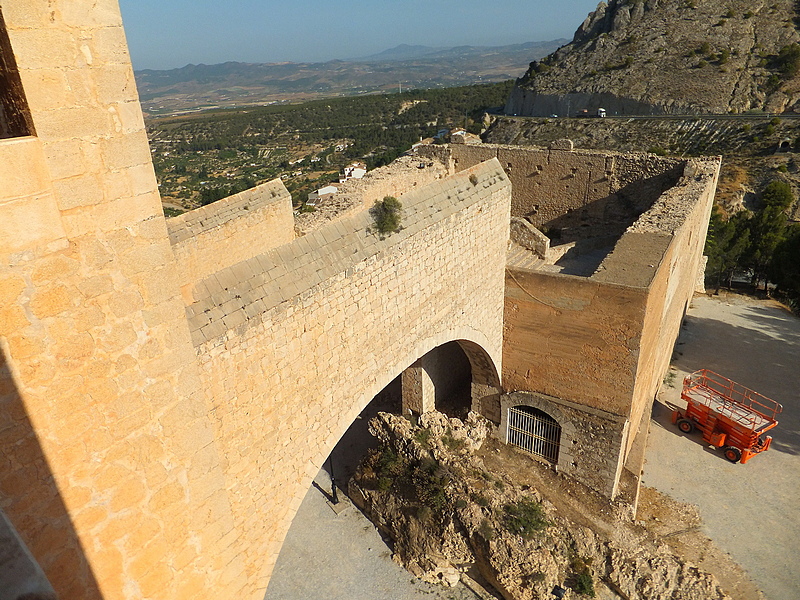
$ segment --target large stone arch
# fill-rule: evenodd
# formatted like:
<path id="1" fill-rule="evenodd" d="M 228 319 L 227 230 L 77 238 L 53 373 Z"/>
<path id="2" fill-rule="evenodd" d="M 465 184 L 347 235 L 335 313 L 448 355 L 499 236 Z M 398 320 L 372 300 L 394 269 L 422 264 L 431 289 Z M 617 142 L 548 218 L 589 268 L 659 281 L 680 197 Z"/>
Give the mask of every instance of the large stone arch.
<path id="1" fill-rule="evenodd" d="M 481 332 L 470 328 L 459 328 L 421 340 L 415 345 L 413 350 L 403 358 L 393 361 L 382 369 L 371 385 L 360 391 L 347 411 L 341 413 L 341 418 L 320 446 L 305 475 L 303 482 L 299 487 L 304 490 L 308 489 L 313 478 L 323 465 L 324 461 L 352 423 L 376 395 L 412 364 L 430 351 L 449 342 L 457 342 L 465 352 L 472 368 L 473 386 L 480 386 L 490 390 L 499 403 L 500 392 L 499 365 L 499 353 L 487 349 L 492 347 L 490 340 Z"/>
<path id="2" fill-rule="evenodd" d="M 303 474 L 296 482 L 292 489 L 283 491 L 285 498 L 290 500 L 287 504 L 288 509 L 284 516 L 284 522 L 280 525 L 281 535 L 273 549 L 273 558 L 276 559 L 301 503 L 313 480 L 336 445 L 353 422 L 362 412 L 373 398 L 407 368 L 430 350 L 450 342 L 457 342 L 464 350 L 473 369 L 473 385 L 483 386 L 494 391 L 499 407 L 500 387 L 500 364 L 501 350 L 498 343 L 494 344 L 483 332 L 467 327 L 460 327 L 436 334 L 416 342 L 405 356 L 391 361 L 379 369 L 370 384 L 359 390 L 354 390 L 353 402 L 346 410 L 340 411 L 338 421 L 330 427 L 317 429 L 323 438 L 318 440 L 313 458 L 302 468 Z M 370 366 L 366 361 L 361 368 L 369 370 Z"/>

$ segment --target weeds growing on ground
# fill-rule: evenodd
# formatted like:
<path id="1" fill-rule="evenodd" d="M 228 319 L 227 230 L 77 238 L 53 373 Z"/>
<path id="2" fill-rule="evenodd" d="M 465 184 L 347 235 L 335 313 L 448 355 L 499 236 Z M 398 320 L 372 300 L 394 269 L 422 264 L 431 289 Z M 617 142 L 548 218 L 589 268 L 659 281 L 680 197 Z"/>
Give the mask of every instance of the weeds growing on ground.
<path id="1" fill-rule="evenodd" d="M 506 504 L 503 508 L 504 513 L 503 520 L 503 524 L 509 532 L 519 535 L 525 539 L 529 539 L 534 536 L 540 531 L 548 527 L 550 523 L 546 520 L 543 508 L 540 503 L 532 499 L 525 498 L 512 503 Z"/>

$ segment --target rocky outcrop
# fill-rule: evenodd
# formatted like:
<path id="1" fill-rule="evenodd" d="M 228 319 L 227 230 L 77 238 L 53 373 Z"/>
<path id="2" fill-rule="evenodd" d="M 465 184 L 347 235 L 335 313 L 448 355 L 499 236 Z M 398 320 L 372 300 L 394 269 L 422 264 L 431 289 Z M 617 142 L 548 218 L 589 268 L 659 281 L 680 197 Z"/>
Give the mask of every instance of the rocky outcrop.
<path id="1" fill-rule="evenodd" d="M 713 576 L 678 558 L 669 547 L 632 522 L 630 507 L 622 503 L 583 504 L 573 491 L 559 507 L 535 488 L 521 483 L 525 477 L 514 479 L 487 464 L 489 457 L 504 450 L 487 448 L 491 443 L 489 423 L 472 412 L 465 422 L 436 413 L 425 414 L 416 427 L 402 417 L 381 413 L 371 424 L 371 432 L 379 438 L 381 447 L 364 461 L 350 486 L 351 497 L 394 542 L 394 558 L 416 575 L 427 580 L 453 584 L 464 571 L 488 584 L 508 600 L 530 600 L 548 597 L 556 584 L 590 595 L 631 600 L 723 600 L 729 598 Z"/>
<path id="2" fill-rule="evenodd" d="M 799 43 L 797 3 L 793 0 L 782 0 L 754 2 L 745 0 L 609 0 L 598 5 L 576 31 L 573 41 L 530 67 L 514 88 L 506 105 L 506 113 L 531 116 L 572 115 L 584 109 L 594 112 L 601 106 L 611 114 L 642 115 L 742 112 L 755 109 L 771 112 L 800 111 L 800 48 L 792 45 Z"/>

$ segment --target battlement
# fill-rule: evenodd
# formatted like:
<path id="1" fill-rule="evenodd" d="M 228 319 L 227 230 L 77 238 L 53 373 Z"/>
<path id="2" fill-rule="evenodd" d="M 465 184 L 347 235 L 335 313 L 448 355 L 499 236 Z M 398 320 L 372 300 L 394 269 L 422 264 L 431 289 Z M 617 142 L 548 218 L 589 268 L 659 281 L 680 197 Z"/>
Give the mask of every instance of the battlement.
<path id="1" fill-rule="evenodd" d="M 192 289 L 197 282 L 220 270 L 290 242 L 295 238 L 291 196 L 280 180 L 276 179 L 200 208 L 166 220 L 170 242 L 178 265 L 179 283 L 185 302 L 193 302 Z"/>

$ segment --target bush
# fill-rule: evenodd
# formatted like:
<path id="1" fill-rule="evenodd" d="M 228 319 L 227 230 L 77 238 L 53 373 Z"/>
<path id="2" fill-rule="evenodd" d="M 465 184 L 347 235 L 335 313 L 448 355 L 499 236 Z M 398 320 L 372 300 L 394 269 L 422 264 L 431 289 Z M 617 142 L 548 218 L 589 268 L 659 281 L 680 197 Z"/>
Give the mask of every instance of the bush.
<path id="1" fill-rule="evenodd" d="M 452 434 L 452 430 L 448 428 L 447 432 L 441 437 L 443 445 L 453 452 L 460 452 L 464 450 L 467 445 L 465 440 L 461 438 L 455 438 Z"/>
<path id="2" fill-rule="evenodd" d="M 487 541 L 493 539 L 495 533 L 491 523 L 488 519 L 483 519 L 478 529 L 478 533 Z"/>
<path id="3" fill-rule="evenodd" d="M 526 539 L 532 538 L 535 534 L 549 526 L 549 522 L 546 519 L 541 504 L 532 499 L 521 499 L 514 503 L 504 505 L 504 515 L 503 522 L 507 530 Z"/>
<path id="4" fill-rule="evenodd" d="M 169 207 L 162 207 L 164 212 L 165 218 L 169 218 L 177 216 L 182 214 L 186 211 Z"/>
<path id="5" fill-rule="evenodd" d="M 575 591 L 582 595 L 591 597 L 595 597 L 595 593 L 592 576 L 587 573 L 581 573 L 577 575 L 575 586 Z"/>
<path id="6" fill-rule="evenodd" d="M 794 201 L 794 196 L 790 184 L 786 182 L 778 180 L 773 180 L 765 187 L 761 197 L 762 202 L 765 207 L 774 207 L 782 211 L 787 209 Z"/>
<path id="7" fill-rule="evenodd" d="M 490 504 L 488 499 L 480 493 L 475 493 L 470 495 L 470 499 L 477 505 L 484 508 L 489 507 Z"/>
<path id="8" fill-rule="evenodd" d="M 782 48 L 772 62 L 774 67 L 783 75 L 784 79 L 790 78 L 800 72 L 800 44 L 794 43 Z"/>
<path id="9" fill-rule="evenodd" d="M 375 228 L 380 234 L 384 235 L 400 231 L 401 227 L 401 214 L 402 204 L 397 198 L 390 196 L 386 196 L 382 201 L 376 201 L 371 211 L 374 221 Z"/>
<path id="10" fill-rule="evenodd" d="M 428 459 L 420 462 L 418 466 L 411 469 L 409 482 L 416 495 L 418 501 L 423 504 L 438 512 L 444 509 L 448 504 L 448 499 L 446 493 L 446 488 L 449 481 L 449 475 L 434 459 Z"/>
<path id="11" fill-rule="evenodd" d="M 414 436 L 414 440 L 426 449 L 430 449 L 430 440 L 432 433 L 431 429 L 422 428 L 415 432 Z"/>

